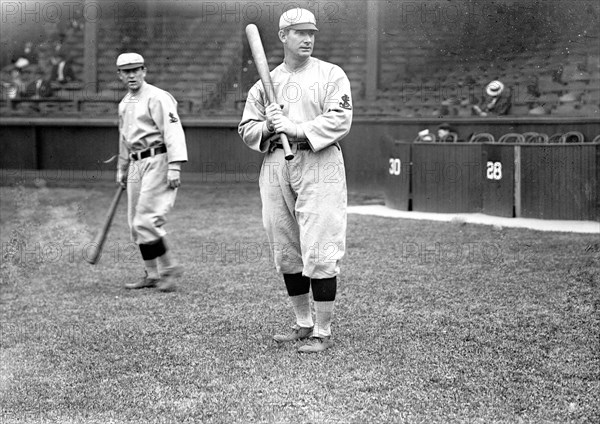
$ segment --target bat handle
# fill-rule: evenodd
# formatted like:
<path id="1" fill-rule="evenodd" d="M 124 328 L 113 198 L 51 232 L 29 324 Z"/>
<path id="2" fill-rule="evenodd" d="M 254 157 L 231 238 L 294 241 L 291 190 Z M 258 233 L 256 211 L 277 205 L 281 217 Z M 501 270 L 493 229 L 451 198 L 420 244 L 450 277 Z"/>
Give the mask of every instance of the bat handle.
<path id="1" fill-rule="evenodd" d="M 285 158 L 288 161 L 294 158 L 294 154 L 292 153 L 288 138 L 286 134 L 284 133 L 280 133 L 280 140 L 281 140 L 284 152 Z"/>

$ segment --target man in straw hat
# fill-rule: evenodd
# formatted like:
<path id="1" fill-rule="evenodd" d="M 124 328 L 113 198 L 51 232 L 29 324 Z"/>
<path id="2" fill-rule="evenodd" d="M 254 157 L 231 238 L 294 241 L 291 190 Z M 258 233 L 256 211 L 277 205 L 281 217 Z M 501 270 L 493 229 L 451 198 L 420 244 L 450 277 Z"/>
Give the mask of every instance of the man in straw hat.
<path id="1" fill-rule="evenodd" d="M 473 113 L 480 116 L 497 115 L 505 115 L 509 113 L 512 102 L 512 95 L 509 88 L 507 88 L 500 80 L 494 80 L 487 85 L 485 91 L 485 95 L 479 105 L 473 105 Z"/>

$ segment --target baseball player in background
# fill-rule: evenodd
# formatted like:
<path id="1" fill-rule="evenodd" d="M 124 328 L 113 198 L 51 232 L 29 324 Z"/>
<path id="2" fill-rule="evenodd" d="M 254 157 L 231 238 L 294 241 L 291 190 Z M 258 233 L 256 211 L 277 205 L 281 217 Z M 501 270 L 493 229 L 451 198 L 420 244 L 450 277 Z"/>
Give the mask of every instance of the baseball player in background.
<path id="1" fill-rule="evenodd" d="M 261 169 L 259 181 L 262 204 L 263 223 L 273 252 L 276 268 L 282 275 L 297 320 L 290 334 L 273 336 L 279 343 L 310 338 L 307 344 L 300 346 L 299 352 L 319 352 L 332 347 L 331 327 L 340 261 L 345 253 L 347 196 L 344 163 L 339 143 L 349 132 L 352 119 L 352 108 L 350 83 L 344 71 L 338 66 L 312 57 L 317 26 L 314 15 L 308 10 L 296 8 L 285 12 L 280 18 L 278 35 L 284 50 L 284 62 L 270 72 L 278 103 L 267 104 L 264 88 L 260 80 L 249 90 L 243 116 L 238 128 L 241 139 L 252 149 L 266 154 Z M 288 136 L 295 158 L 286 162 L 279 137 L 280 132 Z M 315 316 L 313 321 L 309 294 L 312 288 Z"/>
<path id="2" fill-rule="evenodd" d="M 160 291 L 171 291 L 175 289 L 175 279 L 181 275 L 183 269 L 174 261 L 165 241 L 166 232 L 163 227 L 167 220 L 167 214 L 173 206 L 180 183 L 181 164 L 187 161 L 187 152 L 185 136 L 177 111 L 177 102 L 169 93 L 145 82 L 146 69 L 143 57 L 136 53 L 122 53 L 117 59 L 118 76 L 127 87 L 128 91 L 119 104 L 119 155 L 116 182 L 127 188 L 128 206 L 128 220 L 132 240 L 138 245 L 145 265 L 146 275 L 141 281 L 129 283 L 124 286 L 129 289 L 137 289 L 157 286 Z"/>

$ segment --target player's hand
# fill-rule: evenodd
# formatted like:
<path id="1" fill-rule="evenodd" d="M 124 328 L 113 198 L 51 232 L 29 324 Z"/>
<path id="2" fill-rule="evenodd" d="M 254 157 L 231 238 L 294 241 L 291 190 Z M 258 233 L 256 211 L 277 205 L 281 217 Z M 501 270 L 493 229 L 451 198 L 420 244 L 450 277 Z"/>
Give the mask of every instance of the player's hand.
<path id="1" fill-rule="evenodd" d="M 273 120 L 275 131 L 278 133 L 284 133 L 288 135 L 288 137 L 297 137 L 297 128 L 296 124 L 291 121 L 288 117 L 282 114 L 275 117 L 274 122 Z"/>
<path id="2" fill-rule="evenodd" d="M 178 170 L 173 169 L 169 169 L 167 173 L 167 180 L 170 188 L 174 189 L 179 187 L 181 185 L 180 176 L 180 171 Z"/>
<path id="3" fill-rule="evenodd" d="M 116 179 L 116 183 L 121 186 L 121 187 L 126 188 L 127 183 L 127 179 L 128 175 L 127 171 L 117 170 Z"/>
<path id="4" fill-rule="evenodd" d="M 269 129 L 274 131 L 274 120 L 275 120 L 277 116 L 281 116 L 283 112 L 282 111 L 282 106 L 276 103 L 270 103 L 265 110 L 265 112 L 267 120 L 267 126 Z"/>

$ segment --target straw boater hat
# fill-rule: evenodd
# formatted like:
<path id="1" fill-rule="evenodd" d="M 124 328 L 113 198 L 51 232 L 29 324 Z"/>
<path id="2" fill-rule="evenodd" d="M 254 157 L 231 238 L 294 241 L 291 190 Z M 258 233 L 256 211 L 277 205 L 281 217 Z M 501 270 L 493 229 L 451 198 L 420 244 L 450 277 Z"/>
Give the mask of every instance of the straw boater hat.
<path id="1" fill-rule="evenodd" d="M 497 80 L 495 80 L 491 82 L 486 86 L 486 92 L 489 96 L 494 97 L 495 97 L 501 94 L 504 89 L 504 84 Z"/>

